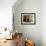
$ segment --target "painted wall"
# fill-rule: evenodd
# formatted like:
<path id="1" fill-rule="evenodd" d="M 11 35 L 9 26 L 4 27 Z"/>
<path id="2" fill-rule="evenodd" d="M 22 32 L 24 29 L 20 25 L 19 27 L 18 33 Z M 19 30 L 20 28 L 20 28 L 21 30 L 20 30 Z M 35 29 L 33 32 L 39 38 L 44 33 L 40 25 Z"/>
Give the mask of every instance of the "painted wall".
<path id="1" fill-rule="evenodd" d="M 16 1 L 17 0 L 0 0 L 0 27 L 8 27 L 6 28 L 12 29 L 12 7 Z"/>
<path id="2" fill-rule="evenodd" d="M 15 3 L 15 5 L 13 6 L 13 14 L 14 14 L 14 19 L 15 21 L 14 21 L 14 24 L 15 24 L 15 30 L 18 30 L 18 32 L 22 32 L 23 33 L 23 36 L 26 39 L 27 38 L 27 39 L 31 39 L 35 41 L 36 46 L 41 46 L 41 13 L 40 12 L 41 12 L 41 1 L 40 0 L 24 0 L 23 1 L 21 0 L 20 1 L 18 0 L 18 2 Z M 21 24 L 21 13 L 36 13 L 36 24 L 35 25 L 23 25 Z M 19 2 L 19 3 L 18 3 Z"/>
<path id="3" fill-rule="evenodd" d="M 46 0 L 42 0 L 41 3 L 41 38 L 42 46 L 46 46 Z"/>
<path id="4" fill-rule="evenodd" d="M 8 36 L 9 35 L 10 36 L 10 32 L 8 30 L 6 32 L 5 31 L 3 31 L 4 29 L 3 29 L 5 26 L 7 28 L 10 30 L 12 29 L 12 23 L 14 22 L 12 21 L 12 16 L 13 14 L 12 14 L 12 7 L 16 1 L 16 0 L 0 0 L 0 32 L 1 34 L 0 34 L 0 38 L 5 38 L 5 36 Z M 3 27 L 2 30 L 1 27 Z M 7 37 L 8 39 L 9 37 Z M 2 32 L 2 33 L 1 32 Z"/>

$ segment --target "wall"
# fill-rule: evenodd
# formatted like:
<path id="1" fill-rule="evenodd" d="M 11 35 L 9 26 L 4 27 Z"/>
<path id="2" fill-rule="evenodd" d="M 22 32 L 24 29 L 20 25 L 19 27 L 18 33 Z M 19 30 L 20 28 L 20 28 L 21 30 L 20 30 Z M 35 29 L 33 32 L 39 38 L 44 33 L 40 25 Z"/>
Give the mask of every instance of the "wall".
<path id="1" fill-rule="evenodd" d="M 12 16 L 13 14 L 12 14 L 12 7 L 16 1 L 16 0 L 0 0 L 0 28 L 3 27 L 3 28 L 5 27 L 8 28 L 9 30 L 11 30 L 13 25 L 12 24 L 14 22 L 12 21 Z M 0 32 L 1 34 L 0 34 L 0 38 L 5 38 L 5 36 L 7 36 L 10 35 L 10 32 L 9 31 L 6 32 L 1 29 L 0 29 Z M 2 33 L 1 32 L 2 32 Z M 8 37 L 9 38 L 9 37 Z"/>
<path id="2" fill-rule="evenodd" d="M 0 27 L 6 27 L 10 29 L 12 29 L 12 8 L 13 4 L 17 1 L 15 0 L 0 0 Z"/>
<path id="3" fill-rule="evenodd" d="M 42 46 L 46 46 L 46 0 L 42 0 L 41 3 L 41 38 Z"/>
<path id="4" fill-rule="evenodd" d="M 13 14 L 14 14 L 14 19 L 15 21 L 14 21 L 14 24 L 15 24 L 15 30 L 18 30 L 18 32 L 22 32 L 23 33 L 23 36 L 25 38 L 31 39 L 34 40 L 36 44 L 36 46 L 41 46 L 41 16 L 40 15 L 42 14 L 40 12 L 42 12 L 40 11 L 41 10 L 41 1 L 40 0 L 23 0 L 23 1 L 20 0 L 20 1 L 18 0 L 18 2 L 15 3 L 15 5 L 13 6 Z M 23 25 L 21 24 L 21 13 L 36 13 L 36 24 L 35 25 Z M 18 2 L 19 2 L 19 3 Z"/>

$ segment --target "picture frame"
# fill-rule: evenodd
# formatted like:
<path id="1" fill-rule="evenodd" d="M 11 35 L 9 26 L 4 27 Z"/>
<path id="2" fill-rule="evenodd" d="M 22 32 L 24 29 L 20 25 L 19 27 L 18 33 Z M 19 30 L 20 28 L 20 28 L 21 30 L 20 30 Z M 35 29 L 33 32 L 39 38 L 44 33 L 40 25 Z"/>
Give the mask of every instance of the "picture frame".
<path id="1" fill-rule="evenodd" d="M 21 13 L 21 24 L 26 25 L 32 25 L 36 24 L 36 13 Z"/>

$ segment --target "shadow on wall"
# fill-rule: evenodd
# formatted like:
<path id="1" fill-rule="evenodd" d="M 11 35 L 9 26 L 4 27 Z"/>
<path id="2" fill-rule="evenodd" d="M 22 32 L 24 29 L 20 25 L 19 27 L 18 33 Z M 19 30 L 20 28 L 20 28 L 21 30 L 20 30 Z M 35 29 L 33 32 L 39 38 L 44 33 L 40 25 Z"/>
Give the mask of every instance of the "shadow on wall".
<path id="1" fill-rule="evenodd" d="M 12 7 L 13 10 L 15 10 L 22 4 L 24 0 L 17 0 L 16 2 Z"/>
<path id="2" fill-rule="evenodd" d="M 18 32 L 23 33 L 24 31 L 24 24 L 22 27 L 21 22 L 21 18 L 20 20 L 21 16 L 20 17 L 21 13 L 21 10 L 18 14 L 18 8 L 20 7 L 24 0 L 17 0 L 15 4 L 13 5 L 12 10 L 13 14 L 14 18 L 13 16 L 14 19 L 13 24 L 13 28 L 15 28 L 15 31 L 18 30 Z"/>

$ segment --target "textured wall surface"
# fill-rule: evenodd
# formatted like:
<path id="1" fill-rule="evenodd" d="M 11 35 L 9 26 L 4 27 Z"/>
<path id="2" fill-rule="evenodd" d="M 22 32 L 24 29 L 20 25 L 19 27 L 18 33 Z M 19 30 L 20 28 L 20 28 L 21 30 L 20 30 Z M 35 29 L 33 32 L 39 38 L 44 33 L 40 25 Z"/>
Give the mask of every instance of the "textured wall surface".
<path id="1" fill-rule="evenodd" d="M 23 33 L 23 36 L 25 38 L 31 39 L 35 41 L 36 46 L 41 46 L 41 22 L 40 21 L 41 21 L 40 10 L 41 10 L 41 1 L 40 0 L 24 0 L 22 1 L 22 0 L 19 1 L 19 0 L 18 0 L 18 2 L 15 3 L 15 5 L 13 6 L 13 14 L 14 14 L 14 24 L 15 24 L 15 30 L 18 30 L 18 32 L 22 32 Z M 36 13 L 36 25 L 23 25 L 21 24 L 21 13 Z M 20 2 L 18 3 L 18 2 Z"/>

